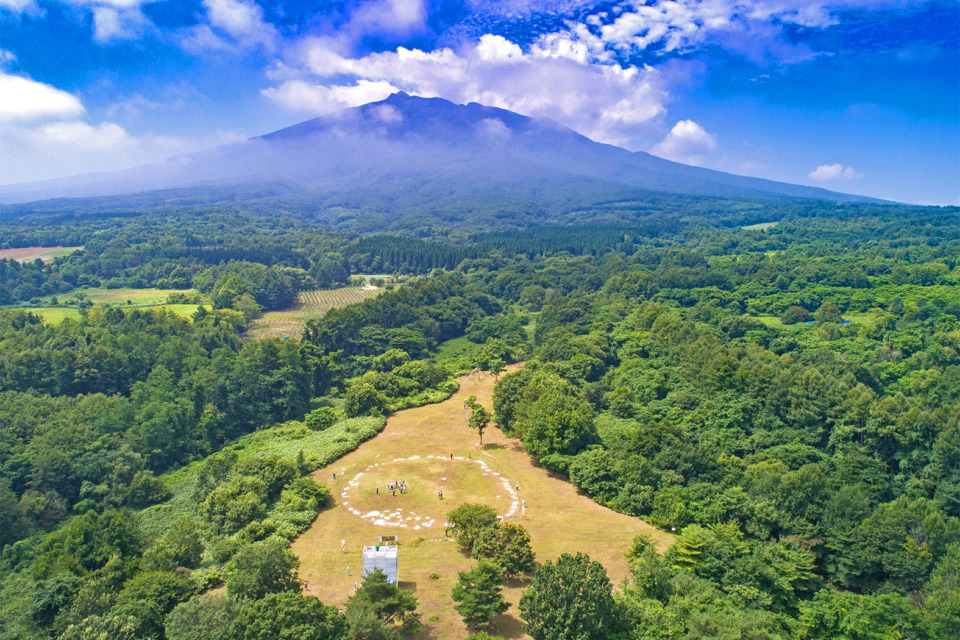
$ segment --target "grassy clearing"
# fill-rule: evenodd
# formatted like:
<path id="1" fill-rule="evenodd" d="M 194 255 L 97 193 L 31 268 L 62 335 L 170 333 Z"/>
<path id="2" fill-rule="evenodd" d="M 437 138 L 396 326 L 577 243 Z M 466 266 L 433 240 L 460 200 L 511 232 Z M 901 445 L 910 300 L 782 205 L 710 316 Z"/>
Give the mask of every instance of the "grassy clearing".
<path id="1" fill-rule="evenodd" d="M 769 229 L 778 225 L 780 221 L 771 222 L 759 223 L 752 225 L 742 226 L 740 229 L 750 231 L 757 230 L 761 231 Z"/>
<path id="2" fill-rule="evenodd" d="M 160 289 L 148 288 L 144 289 L 122 288 L 117 289 L 91 288 L 83 290 L 87 299 L 96 304 L 115 306 L 154 306 L 163 304 L 171 293 L 196 293 L 192 290 Z M 73 293 L 60 296 L 61 300 L 70 298 Z M 128 300 L 130 304 L 126 305 Z"/>
<path id="3" fill-rule="evenodd" d="M 769 327 L 780 327 L 784 326 L 782 322 L 779 317 L 773 316 L 759 316 L 753 317 L 752 315 L 751 318 L 756 320 L 760 322 Z"/>
<path id="4" fill-rule="evenodd" d="M 375 297 L 381 293 L 382 289 L 371 290 L 360 287 L 344 287 L 346 288 L 305 291 L 299 294 L 293 307 L 287 310 L 267 312 L 260 319 L 256 320 L 244 336 L 253 339 L 259 339 L 275 337 L 300 337 L 307 321 L 313 319 L 322 317 L 329 310 L 342 307 Z"/>
<path id="5" fill-rule="evenodd" d="M 57 324 L 68 318 L 72 319 L 76 319 L 80 318 L 80 313 L 79 309 L 73 308 L 55 308 L 29 307 L 25 308 L 21 307 L 17 307 L 16 309 L 32 313 L 41 317 L 46 323 L 53 324 Z"/>
<path id="6" fill-rule="evenodd" d="M 70 292 L 41 298 L 38 307 L 14 307 L 38 315 L 49 323 L 56 324 L 67 318 L 76 319 L 80 317 L 80 309 L 75 306 L 64 306 L 68 302 L 76 302 L 82 298 L 100 306 L 116 307 L 125 309 L 148 308 L 165 309 L 178 315 L 186 317 L 192 316 L 200 305 L 192 304 L 164 304 L 171 293 L 196 293 L 191 290 L 185 291 L 170 289 L 157 289 L 151 288 L 143 289 L 123 288 L 119 289 L 90 288 L 74 290 Z M 212 309 L 211 304 L 202 305 L 208 310 Z M 57 298 L 57 305 L 53 303 L 53 298 Z"/>
<path id="7" fill-rule="evenodd" d="M 489 409 L 492 404 L 493 377 L 481 381 L 460 377 L 460 390 L 446 401 L 396 413 L 390 417 L 384 430 L 375 438 L 313 475 L 314 479 L 330 485 L 335 504 L 321 513 L 292 546 L 301 561 L 300 575 L 309 585 L 305 592 L 319 597 L 324 604 L 341 605 L 352 592 L 353 584 L 359 581 L 363 545 L 375 543 L 380 535 L 400 535 L 399 563 L 401 587 L 415 589 L 426 626 L 416 638 L 463 639 L 468 633 L 454 607 L 450 592 L 457 580 L 457 572 L 470 568 L 475 562 L 461 553 L 456 544 L 445 538 L 442 520 L 422 530 L 377 524 L 350 512 L 351 506 L 359 511 L 394 501 L 398 506 L 437 519 L 464 502 L 492 500 L 496 508 L 507 496 L 500 485 L 488 485 L 489 477 L 472 473 L 470 459 L 478 456 L 489 464 L 491 472 L 519 486 L 519 498 L 527 501 L 525 514 L 518 513 L 509 520 L 528 528 L 538 560 L 552 559 L 564 552 L 585 552 L 605 565 L 615 585 L 630 573 L 623 554 L 637 533 L 651 534 L 662 551 L 672 542 L 672 536 L 638 519 L 613 512 L 590 499 L 562 477 L 542 469 L 523 450 L 521 444 L 492 427 L 484 434 L 484 446 L 476 452 L 477 433 L 468 428 L 463 402 L 471 394 Z M 509 581 L 503 592 L 512 609 L 495 619 L 490 632 L 510 638 L 524 638 L 516 604 L 528 580 Z M 374 489 L 399 475 L 412 490 L 410 494 L 378 497 Z M 435 494 L 438 486 L 453 487 L 446 490 L 442 506 Z M 346 499 L 340 496 L 345 484 L 357 481 Z M 452 454 L 463 460 L 443 461 L 428 456 L 448 457 Z M 421 455 L 422 463 L 410 462 L 409 457 Z M 340 552 L 340 540 L 346 540 L 346 551 Z"/>
<path id="8" fill-rule="evenodd" d="M 57 324 L 67 318 L 74 319 L 79 319 L 81 316 L 81 312 L 78 308 L 70 307 L 15 307 L 20 310 L 33 313 L 42 317 L 45 322 L 52 324 Z M 151 305 L 150 308 L 159 309 L 165 309 L 181 316 L 190 317 L 195 313 L 199 305 L 187 304 L 172 304 L 168 305 Z M 138 307 L 122 305 L 114 305 L 123 308 L 138 308 Z M 208 310 L 212 309 L 211 305 L 202 305 Z"/>
<path id="9" fill-rule="evenodd" d="M 842 314 L 843 319 L 848 321 L 852 324 L 875 324 L 876 320 L 876 314 L 866 313 L 861 314 Z M 783 324 L 779 317 L 775 316 L 750 316 L 751 318 L 759 321 L 769 327 L 783 328 L 788 326 Z M 805 327 L 811 327 L 816 326 L 803 323 L 798 323 L 791 326 L 797 329 L 801 329 Z"/>
<path id="10" fill-rule="evenodd" d="M 52 262 L 57 257 L 69 254 L 83 248 L 81 247 L 67 247 L 58 246 L 54 247 L 27 247 L 11 249 L 0 249 L 0 259 L 11 259 L 21 262 L 30 262 L 39 259 L 46 263 Z"/>

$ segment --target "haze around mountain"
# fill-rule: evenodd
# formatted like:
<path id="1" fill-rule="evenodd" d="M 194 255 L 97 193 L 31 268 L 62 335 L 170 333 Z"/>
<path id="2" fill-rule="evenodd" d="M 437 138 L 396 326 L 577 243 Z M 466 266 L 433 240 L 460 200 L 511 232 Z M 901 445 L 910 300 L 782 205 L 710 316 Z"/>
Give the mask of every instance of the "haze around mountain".
<path id="1" fill-rule="evenodd" d="M 399 91 L 387 99 L 319 117 L 260 137 L 125 170 L 0 188 L 0 203 L 29 203 L 27 210 L 83 206 L 148 208 L 183 203 L 238 203 L 271 200 L 321 219 L 361 213 L 384 219 L 422 210 L 444 211 L 469 221 L 471 210 L 484 209 L 506 217 L 559 217 L 603 203 L 648 200 L 656 193 L 740 200 L 776 197 L 871 202 L 876 199 L 724 173 L 687 165 L 593 141 L 549 119 L 527 117 L 507 110 L 470 103 L 462 106 L 440 98 L 419 98 Z M 69 204 L 49 199 L 73 198 Z M 81 200 L 96 197 L 96 203 Z"/>

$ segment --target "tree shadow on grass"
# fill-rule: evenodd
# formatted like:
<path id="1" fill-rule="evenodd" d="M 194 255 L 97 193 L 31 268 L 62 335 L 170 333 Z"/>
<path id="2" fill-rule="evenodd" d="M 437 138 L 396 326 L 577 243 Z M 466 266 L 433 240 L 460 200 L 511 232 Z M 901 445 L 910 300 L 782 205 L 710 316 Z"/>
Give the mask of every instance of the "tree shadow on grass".
<path id="1" fill-rule="evenodd" d="M 505 444 L 501 443 L 487 443 L 482 446 L 482 450 L 507 450 L 519 452 L 523 452 L 522 444 L 518 441 L 514 440 Z"/>
<path id="2" fill-rule="evenodd" d="M 532 581 L 532 575 L 521 574 L 519 575 L 510 576 L 504 579 L 504 586 L 511 589 L 518 588 L 526 588 Z"/>
<path id="3" fill-rule="evenodd" d="M 531 458 L 531 462 L 532 466 L 545 472 L 550 478 L 560 480 L 569 483 L 569 477 L 566 475 L 552 470 L 542 464 L 538 460 Z"/>
<path id="4" fill-rule="evenodd" d="M 518 618 L 505 614 L 491 618 L 491 623 L 487 630 L 490 634 L 501 636 L 510 640 L 524 637 L 523 623 Z"/>

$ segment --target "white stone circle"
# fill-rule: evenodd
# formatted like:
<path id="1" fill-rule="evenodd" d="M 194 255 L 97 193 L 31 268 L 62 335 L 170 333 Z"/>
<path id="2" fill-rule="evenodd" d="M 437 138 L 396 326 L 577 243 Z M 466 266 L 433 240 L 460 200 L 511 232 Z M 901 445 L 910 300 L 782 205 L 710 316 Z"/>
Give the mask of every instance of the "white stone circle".
<path id="1" fill-rule="evenodd" d="M 432 528 L 436 523 L 435 518 L 419 516 L 410 510 L 406 512 L 401 508 L 363 513 L 354 507 L 350 506 L 348 501 L 351 488 L 358 487 L 360 478 L 364 475 L 367 470 L 391 463 L 375 463 L 356 474 L 344 487 L 340 494 L 343 506 L 347 508 L 349 512 L 366 520 L 378 526 L 384 526 L 404 528 L 419 530 Z M 520 501 L 513 484 L 499 473 L 492 471 L 488 463 L 481 459 L 472 458 L 468 459 L 461 456 L 453 456 L 452 461 L 472 462 L 479 465 L 484 476 L 491 476 L 502 484 L 503 488 L 510 495 L 511 505 L 507 513 L 498 516 L 501 520 L 514 516 L 519 509 Z M 405 458 L 395 458 L 393 463 L 426 459 L 434 459 L 450 461 L 448 457 L 437 455 L 420 456 L 418 455 Z M 448 522 L 443 525 L 449 526 Z"/>

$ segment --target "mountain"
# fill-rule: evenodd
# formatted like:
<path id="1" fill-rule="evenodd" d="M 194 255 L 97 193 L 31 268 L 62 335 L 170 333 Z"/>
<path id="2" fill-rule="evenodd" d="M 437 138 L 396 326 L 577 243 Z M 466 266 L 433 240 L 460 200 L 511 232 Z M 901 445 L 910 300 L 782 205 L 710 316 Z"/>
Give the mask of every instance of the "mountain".
<path id="1" fill-rule="evenodd" d="M 386 228 L 414 220 L 443 223 L 468 222 L 480 213 L 520 226 L 545 221 L 577 221 L 601 210 L 614 217 L 618 208 L 635 209 L 664 199 L 684 207 L 697 198 L 758 202 L 773 198 L 811 199 L 832 202 L 881 202 L 869 198 L 736 175 L 686 165 L 594 141 L 556 123 L 474 103 L 458 105 L 442 99 L 413 97 L 401 92 L 380 101 L 317 118 L 257 138 L 122 171 L 0 187 L 0 200 L 7 215 L 32 212 L 227 205 L 305 216 L 335 225 L 348 221 L 358 227 Z"/>

